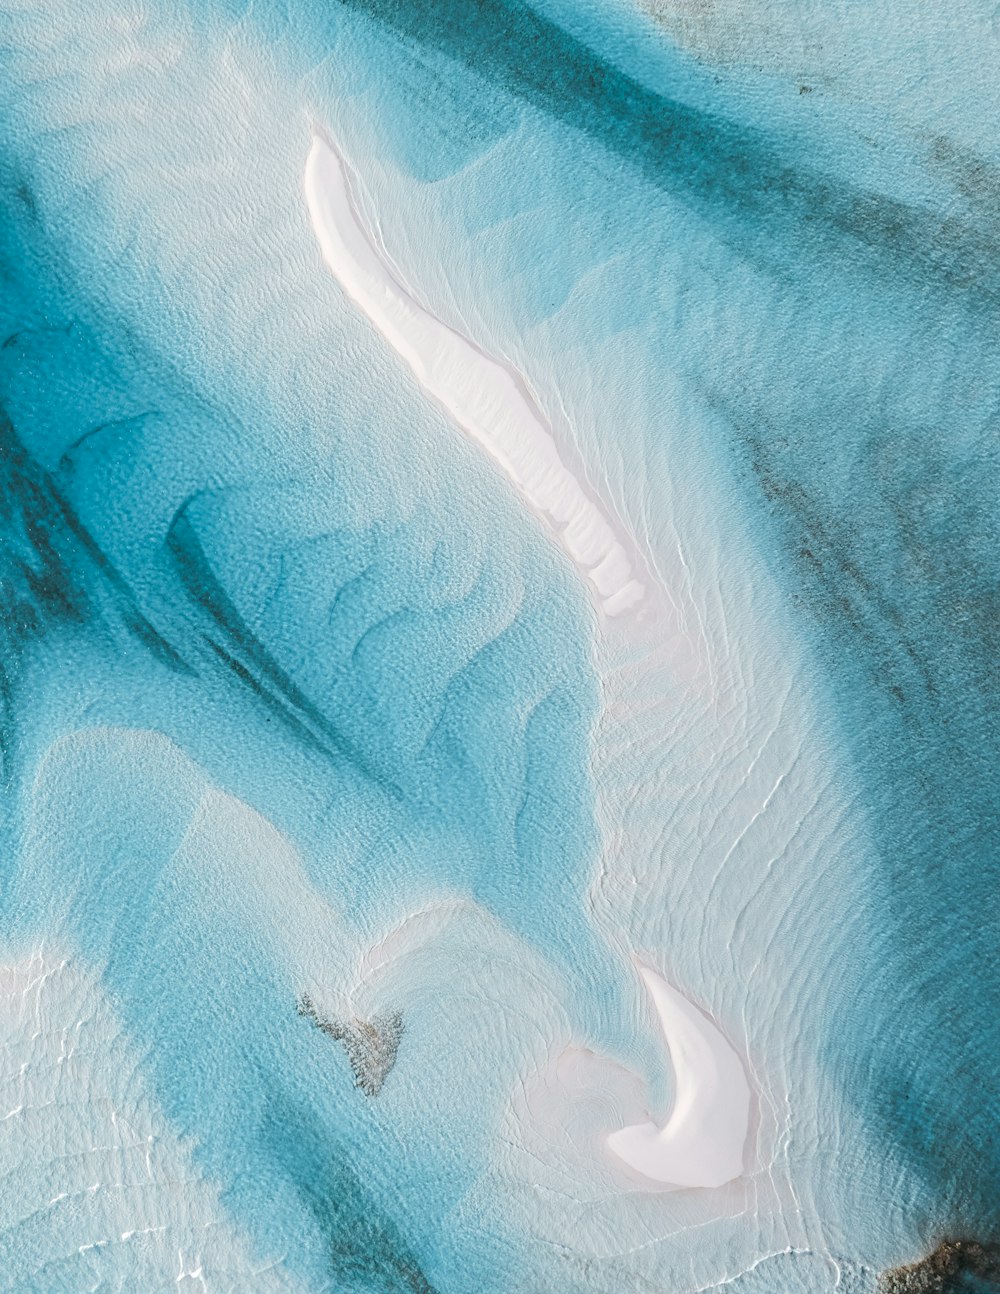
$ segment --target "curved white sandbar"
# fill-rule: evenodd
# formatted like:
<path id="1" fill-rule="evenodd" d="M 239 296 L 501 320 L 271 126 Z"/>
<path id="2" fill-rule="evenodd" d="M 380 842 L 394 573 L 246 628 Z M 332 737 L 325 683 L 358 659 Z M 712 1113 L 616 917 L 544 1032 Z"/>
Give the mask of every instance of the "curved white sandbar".
<path id="1" fill-rule="evenodd" d="M 646 968 L 639 969 L 660 1020 L 667 1041 L 675 1077 L 675 1093 L 672 1111 L 662 1130 L 652 1121 L 630 1126 L 608 1136 L 607 1145 L 621 1160 L 649 1179 L 684 1187 L 717 1187 L 741 1176 L 750 1115 L 750 1088 L 741 1059 L 716 1026 L 698 1009 L 657 974 Z"/>
<path id="2" fill-rule="evenodd" d="M 423 388 L 443 406 L 454 421 L 498 462 L 528 502 L 549 521 L 572 560 L 581 568 L 605 613 L 613 616 L 640 601 L 645 589 L 634 577 L 627 553 L 606 519 L 562 461 L 545 420 L 519 376 L 487 355 L 424 309 L 399 285 L 368 239 L 354 208 L 345 165 L 329 142 L 315 134 L 306 164 L 304 190 L 312 225 L 327 264 L 345 292 L 408 365 Z"/>

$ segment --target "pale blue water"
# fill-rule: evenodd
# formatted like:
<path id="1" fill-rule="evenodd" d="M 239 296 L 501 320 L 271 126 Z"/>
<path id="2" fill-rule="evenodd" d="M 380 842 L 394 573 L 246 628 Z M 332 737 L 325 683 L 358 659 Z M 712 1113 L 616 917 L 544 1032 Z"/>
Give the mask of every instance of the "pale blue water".
<path id="1" fill-rule="evenodd" d="M 799 78 L 695 59 L 625 7 L 404 2 L 150 6 L 144 18 L 105 0 L 91 12 L 1 7 L 3 567 L 4 959 L 47 944 L 95 974 L 157 1109 L 219 1200 L 220 1222 L 290 1289 L 484 1291 L 873 1290 L 876 1269 L 919 1256 L 948 1235 L 997 1239 L 997 818 L 997 159 L 971 152 L 965 110 L 942 104 L 940 136 L 905 129 L 874 92 L 799 92 Z M 408 284 L 439 314 L 523 372 L 705 647 L 704 689 L 687 691 L 656 631 L 630 679 L 573 570 L 498 473 L 427 404 L 321 268 L 299 190 L 311 119 L 324 122 L 356 169 L 364 212 Z M 629 949 L 663 958 L 747 1045 L 761 1110 L 749 1197 L 679 1201 L 591 1183 L 579 1162 L 552 1187 L 511 1102 L 567 1040 L 638 1072 L 662 1107 L 670 1078 L 627 961 Z M 408 914 L 444 900 L 476 904 L 372 982 L 372 1010 L 401 1009 L 406 1023 L 396 1066 L 374 1101 L 355 1088 L 345 1053 L 295 1011 L 303 990 L 348 993 L 359 957 Z M 138 1267 L 126 1243 L 74 1254 L 62 1245 L 60 1203 L 20 1217 L 14 1184 L 5 1181 L 0 1289 L 172 1288 L 177 1272 Z M 264 1289 L 263 1280 L 204 1259 L 208 1289 Z M 902 37 L 879 53 L 891 82 L 912 52 Z M 122 1232 L 148 1207 L 124 1192 Z M 52 1150 L 51 1197 L 59 1194 L 65 1158 Z"/>

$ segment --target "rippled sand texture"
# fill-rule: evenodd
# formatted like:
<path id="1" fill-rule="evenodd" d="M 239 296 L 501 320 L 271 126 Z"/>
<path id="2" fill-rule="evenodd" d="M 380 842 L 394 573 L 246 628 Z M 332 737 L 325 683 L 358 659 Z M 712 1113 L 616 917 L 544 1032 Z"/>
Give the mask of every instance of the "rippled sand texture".
<path id="1" fill-rule="evenodd" d="M 0 2 L 0 753 L 3 771 L 0 931 L 0 1287 L 33 1294 L 103 1288 L 522 1294 L 784 1294 L 924 1288 L 995 1278 L 998 1170 L 997 589 L 998 272 L 996 23 L 989 7 L 736 5 L 617 0 L 343 0 Z"/>

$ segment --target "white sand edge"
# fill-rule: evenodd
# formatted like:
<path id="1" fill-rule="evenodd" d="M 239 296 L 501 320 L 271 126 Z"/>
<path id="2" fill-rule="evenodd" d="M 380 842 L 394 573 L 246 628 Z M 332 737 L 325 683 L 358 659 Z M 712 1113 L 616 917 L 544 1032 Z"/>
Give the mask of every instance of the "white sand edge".
<path id="1" fill-rule="evenodd" d="M 546 421 L 519 375 L 496 361 L 424 309 L 398 283 L 369 240 L 355 209 L 345 165 L 329 141 L 315 133 L 305 167 L 304 190 L 311 222 L 325 261 L 343 290 L 405 362 L 425 391 L 443 406 L 452 419 L 496 460 L 532 508 L 542 514 L 575 564 L 580 568 L 605 614 L 615 615 L 637 604 L 644 595 L 643 585 L 636 579 L 627 552 L 608 521 L 562 461 Z"/>
<path id="2" fill-rule="evenodd" d="M 609 1135 L 606 1143 L 615 1155 L 647 1179 L 684 1187 L 717 1187 L 737 1178 L 743 1173 L 745 1145 L 750 1121 L 750 1088 L 742 1061 L 720 1031 L 702 1012 L 652 970 L 640 966 L 640 973 L 661 1022 L 675 1075 L 675 1096 L 670 1116 L 662 1128 L 650 1121 L 630 1126 Z"/>

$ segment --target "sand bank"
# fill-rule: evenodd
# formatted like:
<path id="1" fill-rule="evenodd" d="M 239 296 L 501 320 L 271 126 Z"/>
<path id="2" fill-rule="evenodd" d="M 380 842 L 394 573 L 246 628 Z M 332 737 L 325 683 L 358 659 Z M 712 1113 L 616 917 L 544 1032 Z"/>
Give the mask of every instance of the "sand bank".
<path id="1" fill-rule="evenodd" d="M 630 1167 L 654 1181 L 689 1187 L 717 1187 L 742 1175 L 750 1112 L 750 1087 L 740 1058 L 715 1025 L 698 1009 L 656 973 L 643 967 L 639 969 L 660 1021 L 668 1045 L 675 1078 L 675 1092 L 672 1112 L 662 1128 L 650 1121 L 627 1127 L 608 1136 L 607 1146 Z"/>
<path id="2" fill-rule="evenodd" d="M 429 313 L 396 280 L 367 237 L 351 195 L 347 170 L 333 145 L 316 134 L 307 160 L 303 184 L 310 218 L 325 261 L 344 291 L 410 368 L 422 388 L 442 406 L 454 422 L 494 458 L 532 508 L 545 518 L 593 591 L 598 604 L 607 615 L 615 615 L 640 602 L 644 592 L 626 550 L 607 518 L 561 459 L 547 422 L 520 376 Z"/>

